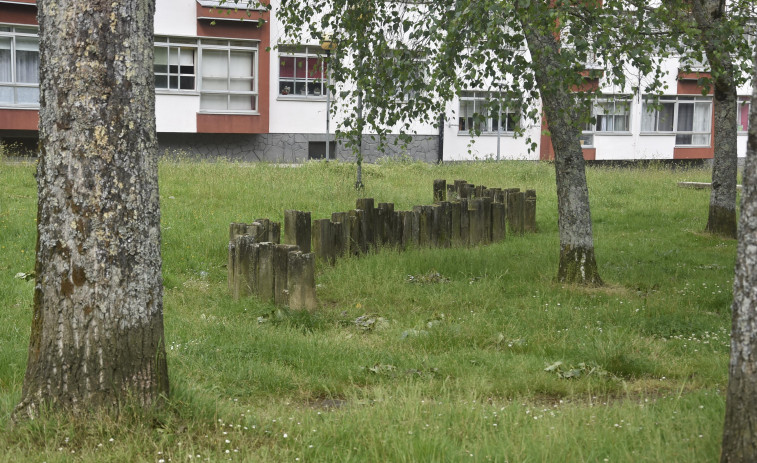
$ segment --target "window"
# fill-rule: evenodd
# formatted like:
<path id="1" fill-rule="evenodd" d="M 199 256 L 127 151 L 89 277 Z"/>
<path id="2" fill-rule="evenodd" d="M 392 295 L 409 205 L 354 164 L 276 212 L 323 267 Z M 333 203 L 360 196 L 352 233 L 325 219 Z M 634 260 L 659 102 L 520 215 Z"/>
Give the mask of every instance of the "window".
<path id="1" fill-rule="evenodd" d="M 626 132 L 630 131 L 630 113 L 631 99 L 627 96 L 599 96 L 593 106 L 595 121 L 594 127 L 596 132 Z"/>
<path id="2" fill-rule="evenodd" d="M 739 97 L 739 100 L 737 104 L 737 130 L 740 132 L 744 132 L 748 131 L 749 125 L 750 99 L 749 97 Z"/>
<path id="3" fill-rule="evenodd" d="M 200 44 L 200 84 L 201 95 L 200 110 L 210 112 L 229 112 L 233 113 L 257 111 L 257 43 L 249 41 L 227 40 L 211 40 L 201 39 Z"/>
<path id="4" fill-rule="evenodd" d="M 711 97 L 687 96 L 667 97 L 660 97 L 658 108 L 651 102 L 644 102 L 642 116 L 642 133 L 665 132 L 670 132 L 676 135 L 675 145 L 680 146 L 710 146 L 711 126 L 712 102 Z"/>
<path id="5" fill-rule="evenodd" d="M 326 72 L 324 58 L 320 53 L 322 49 L 318 46 L 288 47 L 281 46 L 279 56 L 279 95 L 286 96 L 293 96 L 303 98 L 314 97 L 318 98 L 325 96 L 326 86 Z"/>
<path id="6" fill-rule="evenodd" d="M 31 106 L 36 107 L 39 103 L 39 43 L 37 27 L 25 27 L 0 26 L 0 105 Z"/>
<path id="7" fill-rule="evenodd" d="M 185 39 L 161 37 L 155 37 L 155 57 L 154 61 L 155 85 L 156 90 L 180 90 L 195 91 L 196 69 L 195 65 L 196 57 L 197 41 L 193 39 Z"/>
<path id="8" fill-rule="evenodd" d="M 461 91 L 459 114 L 459 132 L 468 132 L 475 131 L 477 127 L 481 133 L 497 133 L 498 131 L 511 133 L 515 131 L 517 127 L 517 119 L 515 111 L 508 108 L 499 109 L 500 107 L 496 101 L 490 102 L 487 109 L 487 102 L 493 98 L 496 98 L 497 94 L 493 92 Z"/>

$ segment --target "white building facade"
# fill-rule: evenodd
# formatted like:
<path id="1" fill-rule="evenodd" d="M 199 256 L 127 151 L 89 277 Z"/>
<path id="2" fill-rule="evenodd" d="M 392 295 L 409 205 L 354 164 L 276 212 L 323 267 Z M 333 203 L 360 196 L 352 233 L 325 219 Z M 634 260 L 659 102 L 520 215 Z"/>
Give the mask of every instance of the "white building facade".
<path id="1" fill-rule="evenodd" d="M 276 11 L 219 8 L 215 0 L 157 0 L 155 27 L 156 124 L 161 149 L 201 157 L 222 157 L 234 160 L 294 163 L 324 157 L 326 150 L 326 95 L 323 53 L 318 44 L 278 46 L 285 32 L 275 16 Z M 712 159 L 715 136 L 711 95 L 703 96 L 697 81 L 699 74 L 682 72 L 676 59 L 666 61 L 668 92 L 653 110 L 648 110 L 646 96 L 606 87 L 600 80 L 594 83 L 602 92 L 593 106 L 596 123 L 587 125 L 580 140 L 587 160 Z M 390 144 L 387 151 L 381 154 L 368 133 L 363 141 L 364 158 L 370 162 L 382 156 L 404 155 L 426 161 L 461 161 L 492 158 L 508 159 L 549 160 L 554 156 L 545 123 L 534 123 L 524 128 L 525 136 L 514 138 L 515 116 L 505 110 L 477 123 L 473 117 L 488 96 L 483 89 L 470 88 L 448 104 L 443 127 L 417 124 L 412 142 L 404 148 Z M 36 143 L 39 101 L 39 58 L 35 0 L 0 0 L 0 140 Z M 745 156 L 751 88 L 745 86 L 739 89 L 738 156 Z M 332 156 L 346 160 L 353 159 L 352 151 L 340 143 L 331 143 Z M 481 136 L 471 138 L 472 124 L 480 123 Z M 533 150 L 527 138 L 536 143 Z M 331 123 L 331 132 L 339 119 Z"/>

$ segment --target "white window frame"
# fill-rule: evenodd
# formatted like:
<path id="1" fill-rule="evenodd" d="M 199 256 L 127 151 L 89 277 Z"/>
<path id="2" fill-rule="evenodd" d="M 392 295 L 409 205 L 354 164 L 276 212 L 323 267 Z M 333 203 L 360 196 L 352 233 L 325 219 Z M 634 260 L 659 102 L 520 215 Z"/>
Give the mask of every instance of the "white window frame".
<path id="1" fill-rule="evenodd" d="M 486 115 L 479 112 L 479 104 L 482 108 L 488 100 L 495 100 L 497 92 L 489 91 L 466 90 L 460 93 L 458 105 L 458 135 L 469 135 L 475 132 L 470 129 L 473 124 L 473 114 L 480 114 L 487 117 L 484 122 L 485 126 L 480 131 L 480 135 L 495 135 L 498 133 L 497 120 L 506 122 L 501 128 L 501 134 L 509 136 L 512 136 L 517 128 L 517 121 L 508 116 L 518 114 L 514 110 L 505 107 L 494 115 Z M 463 102 L 473 102 L 473 112 L 469 114 L 463 112 Z M 465 121 L 464 125 L 461 121 Z"/>
<path id="2" fill-rule="evenodd" d="M 751 98 L 747 96 L 740 96 L 737 100 L 737 130 L 739 134 L 746 134 L 748 130 L 749 118 L 751 107 Z M 745 122 L 742 118 L 743 110 L 746 106 L 746 116 L 747 120 Z"/>
<path id="3" fill-rule="evenodd" d="M 199 68 L 197 39 L 160 36 L 156 36 L 154 43 L 156 54 L 158 48 L 166 48 L 169 62 L 165 65 L 167 66 L 166 72 L 158 72 L 154 69 L 156 93 L 169 93 L 198 94 L 198 72 Z M 180 57 L 181 52 L 189 50 L 192 54 L 193 64 L 193 73 L 181 73 L 181 63 L 176 73 L 172 73 L 170 69 L 170 58 L 172 50 L 178 49 Z M 193 78 L 193 85 L 191 89 L 187 89 L 181 88 L 182 78 Z M 165 76 L 167 87 L 158 87 L 158 76 Z M 177 78 L 177 88 L 171 88 L 171 77 Z"/>
<path id="4" fill-rule="evenodd" d="M 13 94 L 13 101 L 9 103 L 7 102 L 0 102 L 0 107 L 19 109 L 39 109 L 39 81 L 36 83 L 31 83 L 17 82 L 16 57 L 16 38 L 33 38 L 39 40 L 38 27 L 27 25 L 0 24 L 0 38 L 10 38 L 10 70 L 11 80 L 7 82 L 0 82 L 0 86 L 10 88 Z M 37 89 L 37 103 L 18 103 L 18 89 Z M 38 32 L 31 32 L 35 30 Z M 39 48 L 37 50 L 39 54 Z"/>
<path id="5" fill-rule="evenodd" d="M 595 97 L 592 102 L 592 116 L 595 122 L 588 121 L 583 129 L 579 139 L 582 148 L 593 148 L 595 145 L 595 135 L 631 135 L 632 111 L 631 112 L 632 103 L 632 96 L 624 94 L 600 94 Z M 602 130 L 599 124 L 598 111 L 599 103 L 612 102 L 612 113 L 604 116 L 627 116 L 626 130 L 619 130 L 615 129 L 615 121 L 613 120 L 613 130 Z M 619 114 L 617 110 L 619 103 L 627 105 L 627 112 Z"/>
<path id="6" fill-rule="evenodd" d="M 209 114 L 230 114 L 259 115 L 260 100 L 258 88 L 259 84 L 259 41 L 255 40 L 225 39 L 210 39 L 200 38 L 198 48 L 198 69 L 201 71 L 197 73 L 197 87 L 200 94 L 200 113 Z M 226 72 L 227 90 L 209 90 L 203 88 L 204 71 L 203 50 L 222 51 L 227 51 L 227 68 Z M 231 84 L 231 75 L 230 66 L 232 52 L 252 53 L 253 70 L 250 78 L 252 82 L 252 91 L 240 91 L 230 90 Z M 227 95 L 227 109 L 202 109 L 202 95 Z M 229 109 L 231 96 L 243 96 L 254 97 L 255 105 L 251 110 Z"/>
<path id="7" fill-rule="evenodd" d="M 669 95 L 659 97 L 659 104 L 674 104 L 672 127 L 671 131 L 663 131 L 659 130 L 659 121 L 658 116 L 659 112 L 656 108 L 651 111 L 655 114 L 655 122 L 656 128 L 652 130 L 644 130 L 643 119 L 649 105 L 653 104 L 650 97 L 650 102 L 645 101 L 642 105 L 642 118 L 641 135 L 676 135 L 676 141 L 675 146 L 684 148 L 697 147 L 710 147 L 712 142 L 712 97 L 708 96 L 682 95 Z M 686 131 L 677 129 L 679 120 L 679 109 L 682 104 L 694 104 L 695 109 L 697 105 L 705 105 L 709 106 L 708 115 L 707 131 L 698 131 L 694 130 Z M 707 143 L 697 144 L 692 144 L 679 143 L 678 136 L 707 136 Z"/>
<path id="8" fill-rule="evenodd" d="M 322 48 L 318 45 L 308 45 L 290 46 L 280 45 L 277 64 L 278 84 L 277 97 L 283 99 L 306 100 L 321 101 L 326 99 L 327 84 L 326 80 L 328 76 L 316 77 L 307 76 L 305 77 L 298 77 L 295 63 L 294 75 L 290 77 L 281 77 L 281 62 L 282 58 L 294 58 L 296 64 L 298 60 L 304 60 L 306 72 L 310 67 L 310 60 L 317 60 L 323 72 L 328 72 L 325 66 L 326 57 Z M 303 92 L 298 91 L 298 84 L 302 86 Z M 289 92 L 285 94 L 284 91 L 285 87 L 289 87 Z M 313 91 L 311 94 L 311 86 Z"/>

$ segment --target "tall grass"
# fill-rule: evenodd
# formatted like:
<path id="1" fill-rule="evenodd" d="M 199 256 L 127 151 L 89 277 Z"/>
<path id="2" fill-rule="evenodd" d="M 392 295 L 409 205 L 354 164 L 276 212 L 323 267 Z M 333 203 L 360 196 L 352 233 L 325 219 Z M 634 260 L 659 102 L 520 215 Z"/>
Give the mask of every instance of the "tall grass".
<path id="1" fill-rule="evenodd" d="M 484 247 L 438 250 L 418 249 L 400 253 L 390 250 L 317 268 L 319 308 L 315 313 L 290 313 L 253 298 L 233 302 L 226 293 L 226 250 L 229 223 L 264 217 L 282 221 L 284 209 L 310 210 L 316 219 L 355 207 L 354 164 L 312 162 L 292 169 L 266 164 L 165 162 L 160 165 L 166 325 L 172 395 L 167 407 L 146 417 L 137 412 L 86 420 L 58 414 L 0 432 L 1 461 L 191 461 L 322 461 L 712 461 L 718 454 L 723 417 L 728 351 L 729 315 L 735 243 L 703 234 L 709 193 L 677 188 L 678 180 L 708 181 L 705 169 L 671 170 L 665 167 L 588 169 L 596 251 L 605 288 L 589 289 L 556 284 L 558 243 L 554 170 L 552 165 L 522 162 L 433 165 L 391 162 L 364 166 L 365 195 L 382 202 L 394 202 L 397 210 L 431 202 L 433 178 L 464 179 L 480 185 L 537 189 L 537 233 Z M 19 397 L 25 364 L 33 283 L 12 276 L 33 270 L 35 191 L 32 165 L 0 165 L 0 422 L 6 423 Z M 418 284 L 408 279 L 437 272 L 444 278 Z M 363 315 L 376 323 L 355 323 Z"/>

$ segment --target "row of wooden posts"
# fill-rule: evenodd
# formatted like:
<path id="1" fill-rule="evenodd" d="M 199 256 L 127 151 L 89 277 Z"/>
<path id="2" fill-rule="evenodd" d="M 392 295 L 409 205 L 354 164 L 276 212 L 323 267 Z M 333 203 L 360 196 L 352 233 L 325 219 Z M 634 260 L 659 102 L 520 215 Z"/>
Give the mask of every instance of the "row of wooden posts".
<path id="1" fill-rule="evenodd" d="M 536 231 L 535 215 L 536 195 L 534 190 L 490 188 L 470 184 L 461 179 L 447 185 L 445 180 L 435 180 L 433 187 L 434 205 L 415 206 L 411 211 L 395 211 L 393 203 L 380 203 L 376 206 L 373 198 L 361 198 L 356 201 L 356 208 L 346 212 L 334 212 L 330 219 L 311 220 L 311 212 L 286 210 L 284 214 L 284 244 L 280 244 L 281 224 L 267 219 L 259 219 L 252 223 L 231 223 L 228 266 L 229 289 L 234 299 L 251 294 L 294 309 L 313 309 L 317 304 L 315 293 L 315 257 L 332 264 L 339 257 L 362 254 L 381 247 L 404 249 L 411 247 L 443 247 L 487 244 L 505 239 L 507 233 L 518 234 Z"/>

